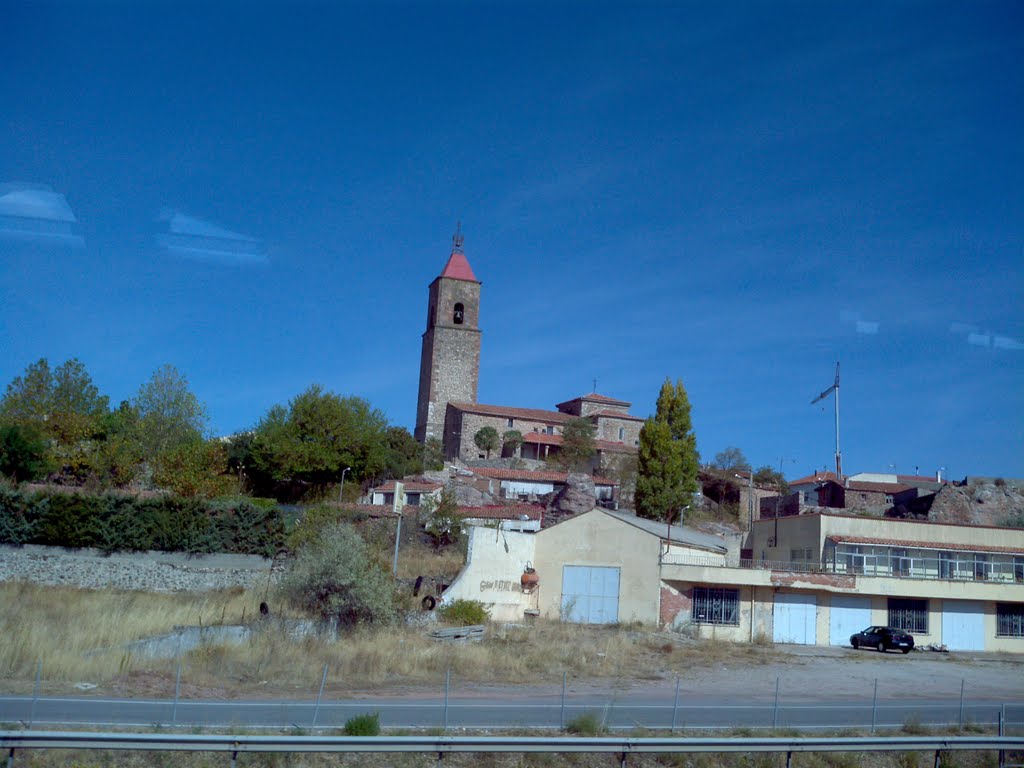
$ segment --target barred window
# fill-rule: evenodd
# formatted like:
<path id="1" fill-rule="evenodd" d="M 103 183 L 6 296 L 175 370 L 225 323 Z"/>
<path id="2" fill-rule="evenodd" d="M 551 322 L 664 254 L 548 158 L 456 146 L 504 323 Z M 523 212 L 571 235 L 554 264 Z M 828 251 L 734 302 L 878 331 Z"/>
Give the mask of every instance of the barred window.
<path id="1" fill-rule="evenodd" d="M 692 615 L 694 622 L 700 624 L 739 625 L 739 590 L 729 589 L 694 587 Z"/>
<path id="2" fill-rule="evenodd" d="M 924 634 L 928 634 L 928 601 L 921 599 L 905 599 L 889 598 L 888 603 L 888 625 L 893 628 L 903 630 L 907 632 Z"/>
<path id="3" fill-rule="evenodd" d="M 1014 603 L 997 603 L 997 637 L 1013 637 L 1024 638 L 1024 604 Z"/>

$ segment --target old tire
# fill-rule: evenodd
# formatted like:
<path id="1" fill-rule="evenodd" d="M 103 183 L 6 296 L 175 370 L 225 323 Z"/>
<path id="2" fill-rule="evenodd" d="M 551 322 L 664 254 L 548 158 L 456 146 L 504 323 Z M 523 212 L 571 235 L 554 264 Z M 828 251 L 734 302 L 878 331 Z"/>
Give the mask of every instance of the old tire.
<path id="1" fill-rule="evenodd" d="M 886 652 L 886 648 L 885 647 L 884 642 L 880 641 L 877 645 L 877 649 L 880 653 L 884 653 Z"/>
<path id="2" fill-rule="evenodd" d="M 911 651 L 909 650 L 911 649 L 907 648 L 900 649 L 905 656 L 907 654 Z"/>
<path id="3" fill-rule="evenodd" d="M 421 605 L 425 610 L 429 611 L 433 610 L 436 606 L 436 600 L 432 595 L 428 595 L 423 598 Z"/>
<path id="4" fill-rule="evenodd" d="M 859 645 L 860 645 L 859 641 L 856 637 L 851 640 L 851 644 L 854 649 L 859 649 Z"/>

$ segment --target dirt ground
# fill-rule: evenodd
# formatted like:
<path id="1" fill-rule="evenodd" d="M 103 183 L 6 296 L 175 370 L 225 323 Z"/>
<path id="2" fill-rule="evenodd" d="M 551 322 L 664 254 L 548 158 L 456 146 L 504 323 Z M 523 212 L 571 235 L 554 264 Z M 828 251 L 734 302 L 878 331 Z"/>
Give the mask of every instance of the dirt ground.
<path id="1" fill-rule="evenodd" d="M 879 698 L 933 697 L 946 699 L 959 696 L 962 681 L 965 697 L 1024 701 L 1024 659 L 1009 654 L 912 652 L 908 655 L 838 647 L 780 645 L 768 650 L 761 659 L 735 664 L 725 662 L 690 669 L 680 680 L 681 690 L 702 691 L 703 695 L 735 701 L 740 698 L 768 701 L 774 697 L 777 679 L 781 696 L 797 693 L 817 699 L 871 696 L 877 678 Z"/>

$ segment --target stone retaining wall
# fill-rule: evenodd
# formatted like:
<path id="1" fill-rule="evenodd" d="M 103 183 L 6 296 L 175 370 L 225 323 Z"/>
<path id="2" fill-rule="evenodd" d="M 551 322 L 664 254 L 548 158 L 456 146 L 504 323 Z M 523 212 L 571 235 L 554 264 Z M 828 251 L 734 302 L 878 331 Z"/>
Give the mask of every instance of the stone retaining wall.
<path id="1" fill-rule="evenodd" d="M 47 585 L 56 585 L 98 589 L 116 589 L 161 592 L 205 591 L 236 587 L 264 588 L 277 580 L 279 569 L 271 559 L 250 555 L 217 554 L 213 555 L 194 555 L 158 552 L 105 554 L 96 550 L 84 549 L 71 550 L 33 545 L 19 547 L 0 545 L 0 581 L 26 581 Z"/>

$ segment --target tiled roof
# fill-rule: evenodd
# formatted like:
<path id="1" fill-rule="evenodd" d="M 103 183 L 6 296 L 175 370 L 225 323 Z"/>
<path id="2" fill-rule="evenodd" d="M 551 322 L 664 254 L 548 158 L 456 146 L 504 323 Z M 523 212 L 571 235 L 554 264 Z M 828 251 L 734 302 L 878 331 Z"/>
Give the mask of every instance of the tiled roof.
<path id="1" fill-rule="evenodd" d="M 603 395 L 599 394 L 595 392 L 583 395 L 555 405 L 559 408 L 577 401 L 587 401 L 624 406 L 628 407 L 632 403 Z"/>
<path id="2" fill-rule="evenodd" d="M 460 411 L 492 416 L 517 418 L 555 424 L 563 424 L 576 417 L 556 411 L 470 403 L 452 401 L 448 404 Z"/>
<path id="3" fill-rule="evenodd" d="M 978 544 L 956 544 L 910 540 L 841 535 L 828 535 L 827 539 L 839 543 L 864 544 L 924 549 L 932 549 L 944 551 L 987 552 L 1020 553 L 1024 552 L 1024 547 L 1017 548 Z"/>
<path id="4" fill-rule="evenodd" d="M 514 480 L 542 482 L 553 482 L 564 483 L 567 479 L 567 473 L 563 472 L 543 470 L 524 470 L 500 468 L 474 468 L 473 470 L 476 474 L 494 479 L 505 480 Z M 592 476 L 596 485 L 618 485 L 616 481 L 599 476 Z"/>
<path id="5" fill-rule="evenodd" d="M 403 483 L 405 492 L 431 492 L 440 489 L 443 485 L 438 483 L 419 481 L 404 481 Z M 394 492 L 396 481 L 392 480 L 386 482 L 379 486 L 371 489 L 371 492 Z"/>
<path id="6" fill-rule="evenodd" d="M 796 479 L 787 481 L 789 486 L 795 486 L 828 481 L 838 482 L 837 476 L 834 472 L 828 471 L 823 471 L 817 473 Z"/>
<path id="7" fill-rule="evenodd" d="M 527 432 L 523 434 L 523 442 L 545 445 L 560 446 L 563 441 L 562 435 L 550 435 L 546 433 L 538 432 Z M 637 448 L 621 442 L 608 441 L 604 440 L 594 440 L 596 450 L 617 453 L 633 453 L 637 452 Z"/>
<path id="8" fill-rule="evenodd" d="M 562 435 L 549 434 L 540 432 L 527 432 L 523 434 L 523 441 L 527 443 L 532 443 L 546 445 L 561 445 L 563 441 Z"/>
<path id="9" fill-rule="evenodd" d="M 847 490 L 876 492 L 889 493 L 901 493 L 906 491 L 913 490 L 912 486 L 890 483 L 859 481 L 848 481 L 847 486 Z"/>
<path id="10" fill-rule="evenodd" d="M 643 422 L 645 419 L 631 414 L 608 410 L 603 410 L 589 414 L 588 417 L 596 416 L 604 418 L 613 418 Z"/>
<path id="11" fill-rule="evenodd" d="M 522 515 L 526 515 L 530 520 L 542 520 L 544 507 L 537 505 L 521 505 L 491 505 L 479 507 L 459 507 L 459 514 L 469 518 L 516 520 L 520 519 Z"/>
<path id="12" fill-rule="evenodd" d="M 453 251 L 440 277 L 451 278 L 468 281 L 479 282 L 476 278 L 465 255 L 459 251 Z"/>

